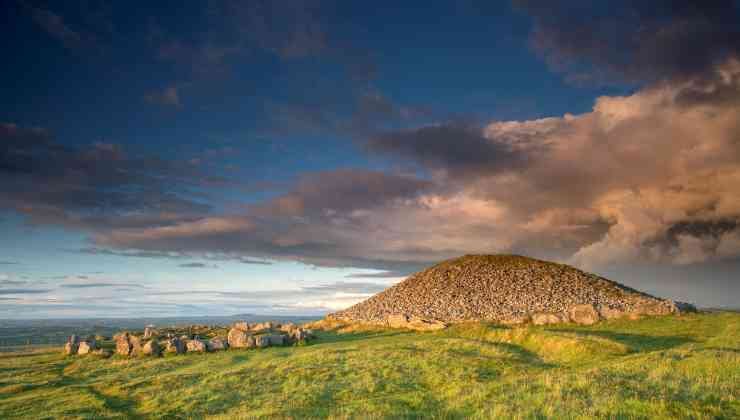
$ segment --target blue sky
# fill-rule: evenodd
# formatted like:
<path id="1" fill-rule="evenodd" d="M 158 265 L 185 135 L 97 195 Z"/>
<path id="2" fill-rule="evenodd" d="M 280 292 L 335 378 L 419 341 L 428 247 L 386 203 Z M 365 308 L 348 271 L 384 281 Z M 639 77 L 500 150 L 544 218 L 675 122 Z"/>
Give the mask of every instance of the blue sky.
<path id="1" fill-rule="evenodd" d="M 155 4 L 23 1 L 3 2 L 1 43 L 6 57 L 0 85 L 0 176 L 0 318 L 228 314 L 240 312 L 322 314 L 362 299 L 435 261 L 466 253 L 518 253 L 570 263 L 647 291 L 708 306 L 731 306 L 739 299 L 740 209 L 733 181 L 740 170 L 733 132 L 738 103 L 738 2 L 720 1 L 700 7 L 689 2 L 622 3 L 477 2 L 411 2 L 263 1 L 159 2 Z"/>

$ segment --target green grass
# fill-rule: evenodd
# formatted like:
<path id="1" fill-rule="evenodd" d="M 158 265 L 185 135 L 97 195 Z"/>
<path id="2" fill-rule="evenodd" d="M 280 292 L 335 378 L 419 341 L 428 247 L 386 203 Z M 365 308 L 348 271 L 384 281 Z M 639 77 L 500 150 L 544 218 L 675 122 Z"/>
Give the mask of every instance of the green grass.
<path id="1" fill-rule="evenodd" d="M 740 418 L 740 313 L 719 313 L 625 321 L 609 321 L 591 327 L 563 326 L 508 328 L 484 324 L 467 324 L 428 334 L 391 330 L 363 331 L 344 333 L 320 332 L 317 340 L 303 346 L 141 359 L 63 357 L 59 351 L 22 354 L 0 354 L 0 418 L 94 418 L 105 417 L 214 418 L 274 417 L 385 418 L 422 417 L 455 418 Z"/>

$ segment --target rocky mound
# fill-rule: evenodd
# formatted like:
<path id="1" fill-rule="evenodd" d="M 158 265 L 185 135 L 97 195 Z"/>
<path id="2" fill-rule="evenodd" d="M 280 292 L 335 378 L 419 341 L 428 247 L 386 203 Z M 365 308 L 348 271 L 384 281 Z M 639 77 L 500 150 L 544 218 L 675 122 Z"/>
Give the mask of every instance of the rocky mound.
<path id="1" fill-rule="evenodd" d="M 674 302 L 654 297 L 593 274 L 587 273 L 570 266 L 513 255 L 469 255 L 445 261 L 411 276 L 402 282 L 358 304 L 328 316 L 332 319 L 400 326 L 406 323 L 413 329 L 434 329 L 445 323 L 478 320 L 512 323 L 531 321 L 541 324 L 571 321 L 588 324 L 603 318 L 640 315 L 658 315 L 678 312 L 679 308 Z"/>

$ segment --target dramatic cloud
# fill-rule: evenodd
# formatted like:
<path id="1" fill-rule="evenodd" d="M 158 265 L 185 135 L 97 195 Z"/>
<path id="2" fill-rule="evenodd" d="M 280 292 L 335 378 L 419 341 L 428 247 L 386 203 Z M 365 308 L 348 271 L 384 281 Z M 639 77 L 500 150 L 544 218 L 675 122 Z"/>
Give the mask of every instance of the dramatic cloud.
<path id="1" fill-rule="evenodd" d="M 50 223 L 91 230 L 117 226 L 144 226 L 161 225 L 189 219 L 208 210 L 209 206 L 195 199 L 192 190 L 206 182 L 206 176 L 187 164 L 151 157 L 129 155 L 118 145 L 99 142 L 84 148 L 70 148 L 54 142 L 46 130 L 39 128 L 23 128 L 11 123 L 0 123 L 0 143 L 4 146 L 0 150 L 0 208 L 11 209 L 27 216 L 29 221 L 40 224 Z"/>
<path id="2" fill-rule="evenodd" d="M 740 201 L 735 191 L 740 177 L 740 155 L 738 151 L 740 110 L 730 98 L 740 97 L 740 62 L 731 59 L 715 69 L 712 77 L 653 85 L 626 97 L 599 97 L 590 113 L 526 121 L 496 121 L 481 127 L 441 124 L 377 136 L 369 140 L 369 150 L 396 158 L 428 173 L 425 177 L 345 170 L 320 173 L 302 179 L 291 192 L 262 203 L 249 206 L 243 214 L 207 217 L 162 227 L 117 229 L 101 233 L 95 238 L 99 246 L 150 251 L 213 252 L 280 259 L 295 259 L 315 264 L 382 268 L 403 273 L 424 263 L 468 252 L 518 252 L 567 260 L 588 267 L 642 260 L 684 264 L 737 256 Z"/>
<path id="3" fill-rule="evenodd" d="M 535 27 L 532 36 L 533 45 L 554 68 L 567 72 L 576 81 L 608 82 L 616 79 L 636 82 L 675 79 L 686 80 L 702 76 L 740 53 L 740 28 L 737 23 L 740 18 L 740 6 L 734 0 L 710 0 L 706 1 L 676 0 L 609 2 L 575 1 L 564 5 L 556 2 L 537 0 L 518 0 L 514 3 L 534 18 Z"/>

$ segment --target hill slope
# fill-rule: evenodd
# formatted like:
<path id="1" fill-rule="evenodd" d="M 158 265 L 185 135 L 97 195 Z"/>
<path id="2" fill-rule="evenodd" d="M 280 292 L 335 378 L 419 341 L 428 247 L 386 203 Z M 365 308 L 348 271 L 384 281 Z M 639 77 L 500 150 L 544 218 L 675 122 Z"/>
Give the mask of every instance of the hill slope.
<path id="1" fill-rule="evenodd" d="M 655 313 L 669 313 L 675 310 L 672 302 L 648 295 L 614 282 L 569 266 L 515 255 L 468 255 L 445 261 L 413 275 L 402 282 L 356 305 L 332 315 L 333 318 L 356 321 L 381 322 L 391 316 L 399 314 L 414 317 L 450 322 L 469 320 L 514 321 L 535 313 L 562 314 L 577 305 L 588 304 L 599 310 L 604 318 L 609 318 L 611 314 L 633 313 L 639 309 L 648 307 Z"/>
<path id="2" fill-rule="evenodd" d="M 723 313 L 648 318 L 637 321 L 614 320 L 586 327 L 574 325 L 513 328 L 483 324 L 465 324 L 430 333 L 378 329 L 342 333 L 318 331 L 319 337 L 309 345 L 149 358 L 127 358 L 63 357 L 60 349 L 36 354 L 0 354 L 0 419 L 75 418 L 567 418 L 650 418 L 683 419 L 740 418 L 740 314 Z"/>

